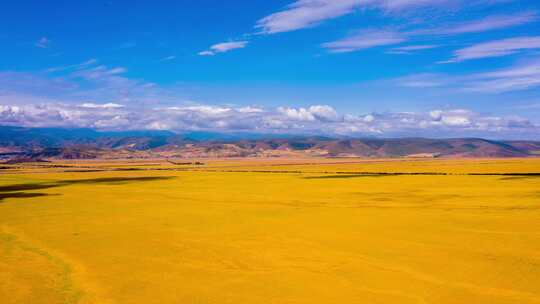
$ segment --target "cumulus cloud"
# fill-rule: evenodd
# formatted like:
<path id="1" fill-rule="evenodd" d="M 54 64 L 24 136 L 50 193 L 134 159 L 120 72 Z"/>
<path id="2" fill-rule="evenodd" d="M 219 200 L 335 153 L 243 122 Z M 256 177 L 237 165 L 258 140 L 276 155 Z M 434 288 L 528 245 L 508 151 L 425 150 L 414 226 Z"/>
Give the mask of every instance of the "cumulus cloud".
<path id="1" fill-rule="evenodd" d="M 359 32 L 349 37 L 339 40 L 322 44 L 323 47 L 335 53 L 340 53 L 351 52 L 374 47 L 388 45 L 398 44 L 407 40 L 407 38 L 397 32 L 391 31 L 368 30 Z"/>
<path id="2" fill-rule="evenodd" d="M 518 37 L 492 41 L 480 43 L 454 51 L 454 57 L 441 63 L 459 62 L 468 60 L 492 57 L 501 57 L 517 53 L 521 51 L 535 49 L 540 49 L 540 36 L 528 36 L 524 37 Z"/>
<path id="3" fill-rule="evenodd" d="M 335 110 L 335 109 L 330 106 L 326 105 L 314 105 L 307 108 L 299 107 L 301 108 L 281 107 L 277 108 L 278 113 L 282 114 L 286 119 L 294 121 L 301 121 L 312 122 L 317 121 L 328 122 L 332 122 L 340 120 L 341 118 Z"/>
<path id="4" fill-rule="evenodd" d="M 311 114 L 316 118 L 321 121 L 326 121 L 330 122 L 333 121 L 337 121 L 341 119 L 341 116 L 337 113 L 335 109 L 330 106 L 326 105 L 313 105 L 315 106 L 310 106 L 308 109 Z"/>
<path id="5" fill-rule="evenodd" d="M 6 125 L 12 125 L 34 127 L 52 127 L 56 126 L 71 127 L 97 127 L 96 123 L 103 120 L 105 113 L 100 113 L 99 118 L 92 114 L 92 110 L 78 109 L 72 106 L 49 104 L 39 104 L 37 105 L 26 105 L 22 106 L 4 105 L 0 106 L 0 123 Z M 107 117 L 109 120 L 111 117 Z"/>
<path id="6" fill-rule="evenodd" d="M 231 42 L 227 42 L 215 44 L 213 45 L 207 50 L 199 52 L 198 55 L 203 56 L 212 56 L 221 53 L 227 52 L 236 49 L 240 49 L 245 47 L 248 43 L 248 41 L 235 41 Z"/>
<path id="7" fill-rule="evenodd" d="M 304 108 L 300 108 L 296 109 L 297 108 L 280 107 L 279 109 L 278 107 L 278 112 L 282 114 L 287 118 L 291 120 L 304 121 L 315 121 L 315 116 L 308 110 Z"/>
<path id="8" fill-rule="evenodd" d="M 471 116 L 475 114 L 470 111 L 461 109 L 446 111 L 438 110 L 434 110 L 429 112 L 430 116 L 435 124 L 439 123 L 443 125 L 450 126 L 466 127 L 471 125 Z"/>
<path id="9" fill-rule="evenodd" d="M 258 107 L 246 106 L 248 107 L 241 107 L 236 110 L 240 112 L 243 113 L 260 113 L 264 111 L 264 110 Z"/>
<path id="10" fill-rule="evenodd" d="M 450 135 L 467 136 L 483 135 L 493 137 L 539 134 L 540 127 L 523 118 L 515 117 L 500 117 L 485 115 L 464 109 L 434 110 L 425 113 L 399 112 L 374 113 L 359 115 L 342 115 L 328 105 L 316 105 L 296 108 L 292 107 L 262 108 L 235 107 L 215 105 L 196 105 L 146 109 L 142 111 L 137 107 L 98 104 L 90 106 L 79 106 L 57 103 L 26 105 L 19 106 L 6 104 L 2 101 L 0 105 L 0 124 L 34 127 L 84 127 L 113 130 L 139 129 L 153 129 L 178 131 L 199 130 L 228 132 L 237 131 L 284 134 L 324 134 L 362 136 L 366 135 L 389 136 L 401 135 L 414 136 L 446 136 Z"/>

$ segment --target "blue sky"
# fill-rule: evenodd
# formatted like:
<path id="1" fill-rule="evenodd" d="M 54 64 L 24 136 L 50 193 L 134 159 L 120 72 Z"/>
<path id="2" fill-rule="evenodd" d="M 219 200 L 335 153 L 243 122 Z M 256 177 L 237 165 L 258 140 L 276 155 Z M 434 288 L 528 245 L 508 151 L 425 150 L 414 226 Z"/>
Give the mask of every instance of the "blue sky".
<path id="1" fill-rule="evenodd" d="M 288 1 L 101 1 L 22 1 L 5 2 L 0 13 L 0 124 L 39 127 L 44 126 L 87 127 L 101 129 L 134 129 L 203 130 L 226 132 L 301 133 L 364 136 L 480 136 L 492 138 L 540 138 L 540 2 L 532 0 L 312 0 Z"/>

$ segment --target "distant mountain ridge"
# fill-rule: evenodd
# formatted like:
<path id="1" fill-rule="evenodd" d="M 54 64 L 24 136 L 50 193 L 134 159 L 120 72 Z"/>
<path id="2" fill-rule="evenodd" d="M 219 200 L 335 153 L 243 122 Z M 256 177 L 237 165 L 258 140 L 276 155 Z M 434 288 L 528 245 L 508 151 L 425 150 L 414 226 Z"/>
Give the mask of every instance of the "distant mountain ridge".
<path id="1" fill-rule="evenodd" d="M 525 157 L 540 156 L 540 141 L 511 141 L 470 138 L 432 139 L 424 138 L 334 138 L 318 136 L 284 136 L 242 133 L 226 134 L 207 132 L 194 132 L 179 134 L 167 131 L 142 131 L 104 132 L 87 129 L 28 128 L 0 126 L 0 157 L 6 159 L 18 158 L 35 159 L 57 158 L 62 159 L 123 158 L 177 157 L 181 158 L 210 157 Z"/>

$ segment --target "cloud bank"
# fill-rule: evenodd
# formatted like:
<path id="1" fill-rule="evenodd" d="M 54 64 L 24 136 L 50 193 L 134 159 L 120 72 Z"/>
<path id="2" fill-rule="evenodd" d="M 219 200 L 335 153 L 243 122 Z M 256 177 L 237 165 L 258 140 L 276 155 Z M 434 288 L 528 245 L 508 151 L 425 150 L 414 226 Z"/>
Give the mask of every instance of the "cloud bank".
<path id="1" fill-rule="evenodd" d="M 540 127 L 521 117 L 501 117 L 486 115 L 463 109 L 455 109 L 445 110 L 437 109 L 423 113 L 399 112 L 374 113 L 359 115 L 341 114 L 329 105 L 315 105 L 308 107 L 279 107 L 275 108 L 222 106 L 218 105 L 200 105 L 142 108 L 109 103 L 105 104 L 86 103 L 78 105 L 55 103 L 24 105 L 20 106 L 10 105 L 0 97 L 0 124 L 31 127 L 80 127 L 111 130 L 161 130 L 184 131 L 248 132 L 279 134 L 307 134 L 363 136 L 423 136 L 436 137 L 456 135 L 463 136 L 477 136 L 503 138 L 540 138 Z"/>

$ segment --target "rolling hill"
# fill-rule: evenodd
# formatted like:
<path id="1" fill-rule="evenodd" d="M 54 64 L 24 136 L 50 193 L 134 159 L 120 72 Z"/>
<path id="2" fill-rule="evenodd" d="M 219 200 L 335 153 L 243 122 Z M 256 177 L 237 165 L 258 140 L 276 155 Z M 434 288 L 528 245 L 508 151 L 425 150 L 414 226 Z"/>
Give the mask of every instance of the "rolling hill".
<path id="1" fill-rule="evenodd" d="M 249 134 L 226 134 L 203 132 L 196 132 L 179 134 L 166 131 L 148 131 L 104 132 L 88 129 L 23 128 L 2 126 L 0 130 L 0 157 L 4 159 L 45 159 L 49 158 L 70 159 L 179 157 L 177 158 L 204 157 L 529 157 L 538 156 L 540 152 L 540 142 L 530 141 L 512 141 L 471 138 L 431 139 L 425 138 L 339 138 L 304 136 L 285 136 L 281 137 Z"/>

